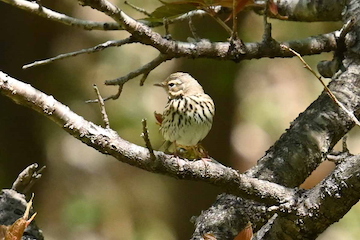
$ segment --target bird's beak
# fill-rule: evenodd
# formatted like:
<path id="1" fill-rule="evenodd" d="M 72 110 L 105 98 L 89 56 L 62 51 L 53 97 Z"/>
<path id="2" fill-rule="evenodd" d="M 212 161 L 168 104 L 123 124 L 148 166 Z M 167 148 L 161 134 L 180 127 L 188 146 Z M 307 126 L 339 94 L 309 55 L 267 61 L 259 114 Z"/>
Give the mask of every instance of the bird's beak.
<path id="1" fill-rule="evenodd" d="M 163 83 L 155 83 L 154 86 L 163 87 L 164 87 Z"/>

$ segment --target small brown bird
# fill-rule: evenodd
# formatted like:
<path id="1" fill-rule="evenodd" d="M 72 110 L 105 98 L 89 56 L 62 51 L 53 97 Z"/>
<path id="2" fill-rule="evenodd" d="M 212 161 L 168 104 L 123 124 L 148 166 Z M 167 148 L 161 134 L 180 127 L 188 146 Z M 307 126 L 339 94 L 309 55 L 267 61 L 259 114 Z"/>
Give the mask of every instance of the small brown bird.
<path id="1" fill-rule="evenodd" d="M 160 130 L 161 134 L 168 143 L 166 149 L 167 151 L 171 143 L 175 143 L 175 152 L 177 152 L 177 146 L 181 146 L 183 149 L 196 151 L 195 156 L 198 157 L 203 157 L 208 156 L 206 152 L 198 143 L 203 140 L 210 130 L 212 126 L 213 118 L 215 111 L 215 107 L 213 101 L 209 95 L 205 94 L 202 87 L 189 73 L 178 72 L 170 75 L 167 79 L 160 83 L 154 84 L 155 86 L 159 86 L 165 89 L 169 96 L 168 102 L 162 115 L 163 116 L 155 115 L 161 125 Z"/>

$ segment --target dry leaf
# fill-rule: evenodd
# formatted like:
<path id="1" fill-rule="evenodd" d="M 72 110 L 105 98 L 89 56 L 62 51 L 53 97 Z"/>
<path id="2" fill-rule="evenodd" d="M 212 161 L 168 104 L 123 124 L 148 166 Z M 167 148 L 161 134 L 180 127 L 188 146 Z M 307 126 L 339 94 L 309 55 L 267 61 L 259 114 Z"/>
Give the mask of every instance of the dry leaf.
<path id="1" fill-rule="evenodd" d="M 32 202 L 33 196 L 28 203 L 25 212 L 23 216 L 15 221 L 12 225 L 8 226 L 0 225 L 0 240 L 21 240 L 21 239 L 26 228 L 36 216 L 36 212 L 29 220 L 29 215 L 30 209 L 32 205 Z"/>
<path id="2" fill-rule="evenodd" d="M 162 114 L 155 112 L 154 111 L 154 115 L 156 120 L 156 124 L 161 125 L 163 120 L 163 118 Z"/>
<path id="3" fill-rule="evenodd" d="M 234 240 L 251 240 L 253 237 L 253 231 L 250 221 L 247 226 L 236 236 Z"/>
<path id="4" fill-rule="evenodd" d="M 204 240 L 217 240 L 217 238 L 211 233 L 207 233 L 203 235 Z"/>

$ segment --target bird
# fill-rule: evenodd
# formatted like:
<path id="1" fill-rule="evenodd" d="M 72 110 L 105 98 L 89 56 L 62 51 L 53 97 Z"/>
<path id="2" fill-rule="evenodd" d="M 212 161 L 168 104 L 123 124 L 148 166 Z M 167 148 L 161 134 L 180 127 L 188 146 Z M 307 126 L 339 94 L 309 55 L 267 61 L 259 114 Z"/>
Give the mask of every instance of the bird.
<path id="1" fill-rule="evenodd" d="M 211 129 L 215 112 L 215 106 L 211 97 L 205 93 L 201 85 L 189 73 L 181 72 L 177 72 L 172 74 L 162 82 L 154 84 L 155 86 L 162 87 L 168 95 L 168 101 L 162 115 L 155 113 L 155 116 L 160 125 L 160 132 L 164 139 L 166 144 L 165 151 L 173 144 L 175 145 L 175 153 L 178 154 L 178 149 L 184 150 L 189 152 L 183 156 L 198 158 L 207 157 L 208 155 L 205 149 L 201 146 L 200 142 L 205 138 Z"/>

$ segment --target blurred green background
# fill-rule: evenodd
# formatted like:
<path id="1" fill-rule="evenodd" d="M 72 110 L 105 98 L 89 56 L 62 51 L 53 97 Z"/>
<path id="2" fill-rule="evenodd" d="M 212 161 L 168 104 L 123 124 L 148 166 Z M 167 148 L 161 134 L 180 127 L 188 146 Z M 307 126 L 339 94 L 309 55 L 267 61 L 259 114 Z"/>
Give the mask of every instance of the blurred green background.
<path id="1" fill-rule="evenodd" d="M 199 214 L 210 206 L 221 191 L 213 186 L 197 182 L 182 181 L 140 170 L 103 155 L 73 138 L 49 120 L 33 111 L 17 105 L 0 95 L 0 188 L 9 188 L 19 173 L 30 164 L 36 162 L 47 167 L 42 179 L 35 185 L 35 208 L 38 213 L 36 220 L 47 240 L 56 239 L 123 239 L 128 240 L 189 239 L 193 230 L 190 218 Z M 217 108 L 214 127 L 203 143 L 214 158 L 243 172 L 252 166 L 279 137 L 289 125 L 322 91 L 321 85 L 308 71 L 304 70 L 298 59 L 267 59 L 247 61 L 237 63 L 205 59 L 178 59 L 164 63 L 150 74 L 144 86 L 139 87 L 139 77 L 126 84 L 119 100 L 105 102 L 111 126 L 125 139 L 143 146 L 141 119 L 147 118 L 153 146 L 160 147 L 162 140 L 153 116 L 154 111 L 161 112 L 166 102 L 165 92 L 152 86 L 155 82 L 163 81 L 171 72 L 182 71 L 189 72 L 202 84 L 205 90 L 214 100 Z M 34 61 L 85 48 L 110 40 L 122 39 L 128 36 L 127 32 L 111 31 L 87 31 L 67 26 L 44 19 L 0 2 L 0 70 L 33 86 L 54 97 L 88 120 L 101 125 L 101 118 L 98 105 L 83 102 L 95 98 L 92 85 L 97 84 L 103 96 L 114 94 L 118 88 L 104 85 L 104 81 L 122 76 L 150 61 L 159 53 L 150 47 L 137 44 L 108 49 L 100 53 L 84 55 L 28 70 L 20 69 L 23 65 Z M 332 31 L 341 27 L 341 23 L 289 23 L 272 20 L 274 38 L 280 41 L 290 40 Z M 359 239 L 360 207 L 356 205 L 350 213 L 320 236 L 319 239 Z M 78 18 L 101 21 L 111 21 L 108 17 L 89 8 L 84 8 L 69 0 L 58 1 L 42 0 L 43 5 L 58 11 Z M 245 41 L 261 41 L 263 28 L 262 17 L 245 11 L 239 15 L 239 36 Z M 198 35 L 213 41 L 225 41 L 229 36 L 212 18 L 193 19 Z M 326 161 L 303 186 L 310 187 L 322 179 L 334 166 Z M 186 40 L 190 33 L 187 23 L 179 23 L 170 27 L 170 32 L 175 39 Z M 348 142 L 351 153 L 359 153 L 359 130 L 352 130 Z M 131 0 L 133 4 L 151 11 L 160 5 L 158 1 Z M 331 53 L 305 58 L 314 69 L 318 61 L 331 58 Z M 118 0 L 118 5 L 133 17 L 138 18 L 143 17 Z"/>

